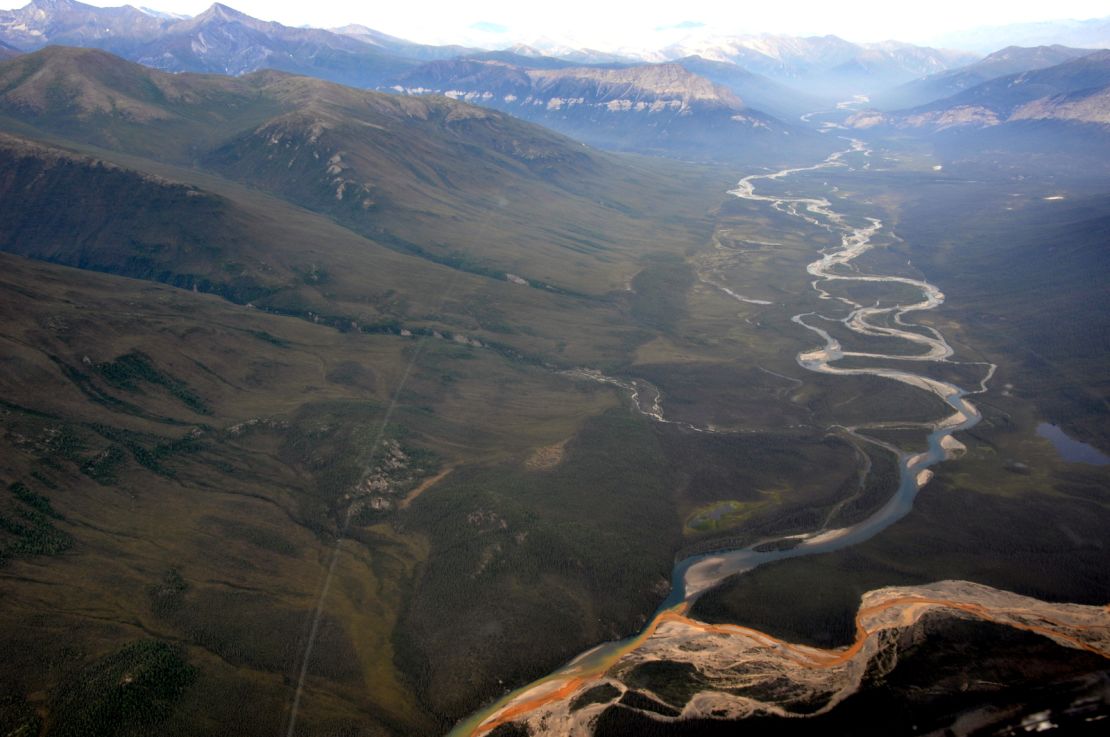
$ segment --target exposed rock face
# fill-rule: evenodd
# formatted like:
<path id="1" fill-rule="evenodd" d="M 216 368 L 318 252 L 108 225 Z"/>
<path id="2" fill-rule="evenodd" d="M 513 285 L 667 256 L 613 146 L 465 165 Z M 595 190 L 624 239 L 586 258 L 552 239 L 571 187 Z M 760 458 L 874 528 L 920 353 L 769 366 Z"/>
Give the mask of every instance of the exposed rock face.
<path id="1" fill-rule="evenodd" d="M 489 58 L 430 62 L 400 76 L 390 83 L 395 91 L 411 95 L 438 94 L 498 109 L 546 126 L 599 147 L 700 158 L 726 159 L 740 153 L 757 160 L 763 152 L 778 152 L 786 140 L 796 148 L 825 146 L 804 131 L 787 126 L 776 118 L 749 107 L 732 91 L 688 70 L 678 63 L 649 64 L 618 68 L 552 66 L 535 67 L 519 56 L 516 63 Z"/>
<path id="2" fill-rule="evenodd" d="M 677 64 L 662 64 L 613 69 L 582 67 L 554 69 L 530 69 L 498 61 L 472 60 L 431 62 L 397 79 L 393 89 L 411 94 L 436 93 L 473 102 L 499 102 L 509 105 L 538 107 L 556 110 L 578 106 L 598 107 L 613 112 L 631 111 L 642 112 L 691 112 L 697 109 L 742 110 L 744 104 L 730 91 L 686 70 Z"/>
<path id="3" fill-rule="evenodd" d="M 1110 126 L 1110 86 L 1085 93 L 1077 93 L 1070 95 L 1061 95 L 1040 99 L 1020 107 L 1011 115 L 1010 120 L 1061 120 Z"/>
<path id="4" fill-rule="evenodd" d="M 728 90 L 688 71 L 676 64 L 662 64 L 622 69 L 579 68 L 564 70 L 533 70 L 530 74 L 534 88 L 540 93 L 555 94 L 562 92 L 596 99 L 610 109 L 645 109 L 661 109 L 666 108 L 686 111 L 695 107 L 720 108 L 738 110 L 743 108 L 742 102 Z"/>
<path id="5" fill-rule="evenodd" d="M 51 44 L 87 45 L 108 48 L 131 46 L 153 39 L 161 32 L 164 22 L 131 6 L 112 8 L 100 8 L 69 0 L 34 0 L 22 8 L 14 10 L 0 10 L 0 39 L 17 48 L 28 50 Z"/>

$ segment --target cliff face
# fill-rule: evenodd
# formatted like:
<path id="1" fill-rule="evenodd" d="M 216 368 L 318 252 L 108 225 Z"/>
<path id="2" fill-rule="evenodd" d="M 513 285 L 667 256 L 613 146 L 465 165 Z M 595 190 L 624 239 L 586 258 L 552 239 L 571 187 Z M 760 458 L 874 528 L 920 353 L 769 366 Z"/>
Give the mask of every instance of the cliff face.
<path id="1" fill-rule="evenodd" d="M 599 104 L 612 111 L 633 109 L 657 111 L 663 109 L 691 112 L 702 110 L 727 110 L 740 111 L 744 106 L 740 99 L 728 90 L 686 70 L 677 64 L 662 64 L 618 69 L 578 68 L 555 70 L 533 70 L 528 73 L 538 99 L 550 101 L 558 98 L 583 100 L 586 104 Z"/>
<path id="2" fill-rule="evenodd" d="M 465 59 L 434 62 L 424 65 L 396 80 L 395 89 L 411 93 L 437 93 L 474 102 L 499 102 L 524 108 L 530 106 L 551 109 L 600 107 L 610 112 L 640 112 L 726 110 L 740 111 L 745 107 L 740 99 L 727 89 L 687 70 L 677 64 L 658 64 L 614 69 L 591 67 L 578 67 L 551 69 L 533 69 L 497 61 Z"/>
<path id="3" fill-rule="evenodd" d="M 693 158 L 776 160 L 787 142 L 797 151 L 810 149 L 815 155 L 829 146 L 808 131 L 796 129 L 763 112 L 746 106 L 735 93 L 675 63 L 654 64 L 617 68 L 583 67 L 538 68 L 491 59 L 465 59 L 427 63 L 391 81 L 394 91 L 411 95 L 437 94 L 502 110 L 603 148 Z"/>

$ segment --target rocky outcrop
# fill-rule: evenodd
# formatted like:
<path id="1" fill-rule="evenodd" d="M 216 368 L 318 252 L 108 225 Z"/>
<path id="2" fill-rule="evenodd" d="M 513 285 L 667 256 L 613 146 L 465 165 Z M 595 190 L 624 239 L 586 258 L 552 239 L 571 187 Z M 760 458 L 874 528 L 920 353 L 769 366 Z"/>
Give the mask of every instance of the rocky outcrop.
<path id="1" fill-rule="evenodd" d="M 515 63 L 488 58 L 429 62 L 391 81 L 393 91 L 410 95 L 437 94 L 493 108 L 548 127 L 598 147 L 647 153 L 726 160 L 743 156 L 751 160 L 780 155 L 785 142 L 797 152 L 808 147 L 815 153 L 827 146 L 803 130 L 792 128 L 772 116 L 746 106 L 734 92 L 674 63 L 650 64 L 626 67 L 533 66 L 520 56 Z"/>

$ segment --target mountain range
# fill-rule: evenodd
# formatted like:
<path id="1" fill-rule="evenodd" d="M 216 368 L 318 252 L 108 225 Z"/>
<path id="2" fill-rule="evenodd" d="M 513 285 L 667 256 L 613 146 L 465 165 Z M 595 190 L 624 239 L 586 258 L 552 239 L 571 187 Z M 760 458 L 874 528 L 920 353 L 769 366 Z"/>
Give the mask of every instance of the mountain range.
<path id="1" fill-rule="evenodd" d="M 0 60 L 54 44 L 99 48 L 151 68 L 169 72 L 197 72 L 239 77 L 269 69 L 348 85 L 410 95 L 440 95 L 507 112 L 599 148 L 689 159 L 782 163 L 785 151 L 808 157 L 826 156 L 836 142 L 797 120 L 806 113 L 829 108 L 850 95 L 870 94 L 876 111 L 859 112 L 850 122 L 858 131 L 879 126 L 924 132 L 996 125 L 1005 121 L 1054 120 L 1100 125 L 1106 116 L 1100 82 L 1077 63 L 1054 76 L 1045 71 L 1086 56 L 1089 65 L 1099 66 L 1090 49 L 1062 46 L 1008 47 L 977 60 L 973 54 L 895 43 L 856 44 L 834 36 L 795 37 L 768 35 L 723 37 L 696 33 L 659 50 L 605 52 L 554 45 L 516 46 L 500 51 L 417 44 L 356 24 L 333 29 L 297 28 L 260 20 L 218 3 L 192 18 L 124 7 L 99 8 L 71 0 L 34 0 L 25 7 L 0 14 Z M 124 107 L 139 117 L 164 114 L 145 104 Z M 73 93 L 87 98 L 98 93 L 82 89 Z"/>
<path id="2" fill-rule="evenodd" d="M 333 29 L 294 28 L 256 19 L 218 3 L 194 18 L 182 18 L 129 7 L 99 8 L 71 0 L 34 0 L 22 9 L 0 12 L 0 40 L 24 51 L 52 44 L 98 47 L 165 71 L 198 71 L 241 74 L 263 68 L 275 68 L 359 86 L 374 86 L 414 65 L 431 60 L 473 55 L 477 50 L 454 46 L 430 46 L 409 42 L 363 26 L 351 25 Z M 676 61 L 691 56 L 743 66 L 750 71 L 835 96 L 850 88 L 875 89 L 968 62 L 970 55 L 895 43 L 857 45 L 834 36 L 803 38 L 765 35 L 688 40 L 660 50 L 631 55 L 552 45 L 537 48 L 519 45 L 509 51 L 520 56 L 556 56 L 580 65 Z"/>
<path id="3" fill-rule="evenodd" d="M 238 76 L 269 68 L 352 86 L 413 94 L 439 94 L 508 112 L 602 148 L 694 158 L 719 157 L 774 161 L 782 139 L 813 155 L 829 149 L 806 130 L 785 122 L 862 92 L 872 95 L 875 107 L 888 111 L 916 108 L 964 92 L 992 79 L 1037 70 L 1084 54 L 1090 50 L 1057 46 L 1002 49 L 978 61 L 973 54 L 893 42 L 856 44 L 834 36 L 799 37 L 763 35 L 725 37 L 694 33 L 659 50 L 605 52 L 551 44 L 517 45 L 501 51 L 418 44 L 357 24 L 332 29 L 296 28 L 259 20 L 219 3 L 190 18 L 130 7 L 100 8 L 72 0 L 34 0 L 22 9 L 0 12 L 0 59 L 53 44 L 100 48 L 149 67 L 171 72 L 199 72 Z M 1057 100 L 1050 108 L 1080 119 L 1097 119 L 1098 98 Z M 932 118 L 947 120 L 973 115 L 965 102 L 956 101 L 963 113 Z M 1049 108 L 1041 104 L 1036 115 L 1049 115 Z M 899 120 L 924 120 L 918 113 Z"/>
<path id="4" fill-rule="evenodd" d="M 800 147 L 810 143 L 815 153 L 828 149 L 805 131 L 794 130 L 739 99 L 729 90 L 690 71 L 706 62 L 689 59 L 673 65 L 577 66 L 521 48 L 515 52 L 485 52 L 458 59 L 471 49 L 417 45 L 358 25 L 334 30 L 294 28 L 258 20 L 218 3 L 194 18 L 153 15 L 130 7 L 101 9 L 71 0 L 35 0 L 23 9 L 0 13 L 0 39 L 25 52 L 53 43 L 100 48 L 149 67 L 172 72 L 199 72 L 238 76 L 264 69 L 274 69 L 359 87 L 388 87 L 415 92 L 434 92 L 499 108 L 601 147 L 700 158 L 715 150 L 731 157 L 774 158 L 779 136 L 794 135 Z M 740 90 L 793 116 L 799 108 L 791 91 L 732 65 L 711 71 Z"/>
<path id="5" fill-rule="evenodd" d="M 269 70 L 236 77 L 159 72 L 99 50 L 50 47 L 0 64 L 0 121 L 16 132 L 28 126 L 87 145 L 180 166 L 198 167 L 327 214 L 354 230 L 407 254 L 499 280 L 522 269 L 513 252 L 533 236 L 482 233 L 490 190 L 509 187 L 523 199 L 510 218 L 543 223 L 585 196 L 590 203 L 612 199 L 589 182 L 610 177 L 616 162 L 569 139 L 504 114 L 441 97 L 415 98 L 345 87 L 319 80 Z M 240 269 L 230 277 L 215 259 L 191 278 L 207 280 L 213 290 L 253 296 L 271 293 L 282 271 Z M 560 237 L 548 232 L 533 259 L 543 273 L 523 274 L 542 286 L 557 280 Z M 158 260 L 157 249 L 136 264 L 141 274 L 171 272 Z M 481 236 L 484 247 L 462 258 L 459 242 Z M 443 219 L 451 220 L 454 237 L 446 240 Z M 613 219 L 603 206 L 595 226 Z M 82 262 L 94 266 L 97 258 L 86 253 Z"/>
<path id="6" fill-rule="evenodd" d="M 804 114 L 818 110 L 830 103 L 825 94 L 807 94 L 785 83 L 751 71 L 732 62 L 716 61 L 695 55 L 675 59 L 672 63 L 678 64 L 688 71 L 728 88 L 749 106 L 763 111 L 783 120 L 794 120 Z"/>
<path id="7" fill-rule="evenodd" d="M 811 94 L 839 96 L 869 92 L 968 63 L 977 57 L 973 53 L 935 49 L 896 42 L 856 44 L 832 35 L 807 37 L 766 35 L 699 39 L 673 45 L 658 52 L 659 57 L 671 60 L 695 55 L 708 60 L 732 63 L 753 72 L 790 83 Z"/>
<path id="8" fill-rule="evenodd" d="M 783 141 L 790 140 L 795 150 L 816 153 L 827 149 L 829 144 L 811 131 L 787 125 L 769 115 L 747 106 L 733 91 L 692 72 L 680 63 L 646 64 L 613 68 L 555 66 L 536 63 L 528 57 L 515 57 L 516 64 L 498 59 L 460 59 L 429 62 L 393 80 L 392 89 L 405 94 L 440 94 L 503 110 L 602 148 L 650 153 L 667 153 L 696 158 L 772 160 L 781 155 Z"/>
<path id="9" fill-rule="evenodd" d="M 1029 47 L 1009 46 L 969 65 L 926 76 L 884 91 L 871 100 L 880 109 L 896 109 L 913 107 L 954 95 L 990 80 L 1008 75 L 1050 67 L 1092 53 L 1095 49 L 1080 49 L 1060 45 Z"/>
<path id="10" fill-rule="evenodd" d="M 99 8 L 71 0 L 35 0 L 20 10 L 0 11 L 0 40 L 24 51 L 54 44 L 100 48 L 152 67 L 172 72 L 191 71 L 238 75 L 264 68 L 310 74 L 338 82 L 360 86 L 372 86 L 423 59 L 458 55 L 462 48 L 421 46 L 368 30 L 337 33 L 319 29 L 295 28 L 256 19 L 218 2 L 194 18 L 155 15 L 127 6 L 116 8 Z"/>
<path id="11" fill-rule="evenodd" d="M 1084 124 L 1099 130 L 1110 122 L 1110 51 L 1097 51 L 1048 67 L 995 77 L 956 94 L 908 109 L 885 113 L 874 111 L 858 113 L 851 118 L 851 124 L 862 129 L 878 126 L 935 131 L 965 128 L 988 128 L 1032 121 Z M 1048 50 L 1048 56 L 1072 51 Z M 1044 54 L 1036 52 L 1033 58 L 1043 58 Z"/>

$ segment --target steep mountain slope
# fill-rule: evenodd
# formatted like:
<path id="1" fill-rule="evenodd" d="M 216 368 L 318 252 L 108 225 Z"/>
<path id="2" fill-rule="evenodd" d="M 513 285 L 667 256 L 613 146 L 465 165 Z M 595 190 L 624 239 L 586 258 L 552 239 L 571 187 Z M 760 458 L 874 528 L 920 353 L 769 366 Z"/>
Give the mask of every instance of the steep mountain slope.
<path id="1" fill-rule="evenodd" d="M 1110 85 L 1095 89 L 1057 95 L 1038 99 L 1020 106 L 1010 116 L 1011 121 L 1027 120 L 1032 121 L 1044 120 L 1061 121 L 1110 126 Z"/>
<path id="2" fill-rule="evenodd" d="M 634 177 L 633 172 L 571 141 L 501 113 L 440 98 L 415 98 L 352 90 L 310 79 L 284 77 L 262 85 L 260 93 L 277 101 L 288 111 L 230 136 L 201 160 L 206 167 L 330 215 L 350 227 L 408 253 L 499 279 L 509 272 L 544 285 L 565 284 L 583 277 L 576 267 L 566 271 L 565 253 L 582 252 L 597 257 L 617 246 L 614 214 L 636 202 L 637 185 L 623 181 L 619 189 L 603 185 L 613 177 Z M 599 291 L 617 288 L 618 284 L 586 278 Z M 575 235 L 558 227 L 559 222 L 578 224 Z M 489 227 L 495 217 L 499 227 Z"/>
<path id="3" fill-rule="evenodd" d="M 111 120 L 145 123 L 185 118 L 185 111 L 209 110 L 219 116 L 211 120 L 227 119 L 225 104 L 232 101 L 229 96 L 243 93 L 248 88 L 240 81 L 219 75 L 201 76 L 157 73 L 104 51 L 69 47 L 51 47 L 42 51 L 26 54 L 0 68 L 0 96 L 6 109 L 18 113 L 34 123 L 48 126 L 66 119 L 96 120 L 95 128 L 105 128 Z"/>
<path id="4" fill-rule="evenodd" d="M 29 50 L 49 44 L 63 44 L 104 48 L 123 55 L 132 52 L 144 43 L 158 37 L 164 26 L 164 21 L 130 6 L 106 8 L 96 7 L 72 0 L 32 0 L 29 4 L 17 10 L 0 10 L 0 39 L 20 49 Z"/>
<path id="5" fill-rule="evenodd" d="M 598 67 L 533 67 L 492 60 L 464 59 L 428 63 L 396 79 L 393 89 L 410 95 L 441 94 L 504 110 L 604 148 L 726 161 L 740 159 L 766 161 L 780 159 L 788 146 L 794 155 L 813 154 L 826 148 L 825 143 L 805 131 L 794 129 L 769 116 L 747 106 L 733 92 L 673 63 L 612 68 Z"/>
<path id="6" fill-rule="evenodd" d="M 7 251 L 55 262 L 212 291 L 242 303 L 278 291 L 296 274 L 275 265 L 261 253 L 247 253 L 253 227 L 228 200 L 196 188 L 116 166 L 99 160 L 0 133 L 0 196 L 6 204 L 0 216 L 0 246 Z M 241 264 L 233 275 L 221 269 L 221 264 L 233 262 Z"/>
<path id="7" fill-rule="evenodd" d="M 223 138 L 226 130 L 257 124 L 276 113 L 280 107 L 261 97 L 247 81 L 216 75 L 167 74 L 154 71 L 100 50 L 64 47 L 49 47 L 37 52 L 24 54 L 0 66 L 0 115 L 7 115 L 12 126 L 24 124 L 63 135 L 71 135 L 82 142 L 178 162 L 188 161 Z"/>
<path id="8" fill-rule="evenodd" d="M 1057 45 L 1026 48 L 1010 46 L 995 52 L 975 63 L 918 79 L 882 93 L 871 101 L 880 109 L 893 110 L 914 107 L 955 95 L 961 92 L 998 77 L 1047 68 L 1094 52 L 1094 49 L 1080 49 Z"/>
<path id="9" fill-rule="evenodd" d="M 621 289 L 637 268 L 637 249 L 668 233 L 680 238 L 692 222 L 682 217 L 647 228 L 635 214 L 639 202 L 663 185 L 661 174 L 593 152 L 574 142 L 501 113 L 442 98 L 412 98 L 353 89 L 270 71 L 236 78 L 157 72 L 96 50 L 49 48 L 0 65 L 0 123 L 25 135 L 30 127 L 98 148 L 94 158 L 148 169 L 153 158 L 163 163 L 157 174 L 238 201 L 256 233 L 279 201 L 254 202 L 229 186 L 232 179 L 328 216 L 404 257 L 504 284 L 510 277 L 550 295 L 572 287 L 598 296 Z M 301 314 L 319 309 L 318 297 L 298 298 L 296 269 L 309 268 L 291 241 L 286 263 L 263 282 L 290 296 L 278 306 Z M 260 253 L 228 258 L 230 272 L 189 272 L 221 286 Z M 360 287 L 349 264 L 332 282 L 349 285 L 336 297 L 354 298 Z M 99 163 L 67 163 L 75 171 L 98 171 Z M 180 164 L 203 167 L 222 176 L 216 181 Z M 260 242 L 287 242 L 264 227 Z M 345 231 L 353 249 L 359 239 Z"/>
<path id="10" fill-rule="evenodd" d="M 1100 51 L 1047 68 L 996 78 L 953 96 L 919 107 L 887 114 L 871 112 L 858 113 L 851 121 L 859 129 L 888 124 L 897 128 L 937 131 L 963 127 L 979 128 L 996 126 L 1028 119 L 1074 121 L 1100 124 L 1103 116 L 1104 92 L 1110 84 L 1110 51 Z"/>
<path id="11" fill-rule="evenodd" d="M 0 42 L 0 61 L 8 60 L 20 54 L 20 50 L 1 41 Z"/>
<path id="12" fill-rule="evenodd" d="M 408 41 L 359 24 L 349 24 L 342 27 L 327 29 L 333 33 L 353 38 L 399 56 L 423 61 L 450 58 L 470 53 L 476 53 L 478 49 L 455 45 L 433 46 Z"/>
<path id="13" fill-rule="evenodd" d="M 375 46 L 351 37 L 311 28 L 291 28 L 275 22 L 261 21 L 218 3 L 196 17 L 168 24 L 157 38 L 140 48 L 133 58 L 142 64 L 170 71 L 214 72 L 237 75 L 265 68 L 278 69 L 293 73 L 308 74 L 346 84 L 370 86 L 412 64 Z"/>
<path id="14" fill-rule="evenodd" d="M 0 12 L 0 39 L 22 50 L 33 50 L 53 43 L 103 49 L 149 66 L 170 71 L 214 72 L 237 75 L 265 68 L 273 68 L 361 86 L 371 86 L 417 63 L 416 59 L 456 54 L 453 48 L 426 47 L 401 41 L 385 43 L 386 36 L 374 37 L 372 31 L 351 35 L 310 28 L 291 28 L 275 22 L 261 21 L 217 2 L 193 19 L 144 12 L 132 7 L 99 8 L 71 0 L 33 0 L 25 8 Z"/>
<path id="15" fill-rule="evenodd" d="M 673 61 L 688 71 L 729 89 L 751 107 L 765 112 L 782 120 L 792 120 L 803 114 L 821 109 L 828 104 L 826 100 L 799 91 L 763 75 L 754 73 L 734 63 L 706 59 L 699 56 L 688 56 Z"/>

